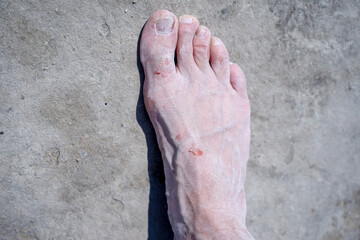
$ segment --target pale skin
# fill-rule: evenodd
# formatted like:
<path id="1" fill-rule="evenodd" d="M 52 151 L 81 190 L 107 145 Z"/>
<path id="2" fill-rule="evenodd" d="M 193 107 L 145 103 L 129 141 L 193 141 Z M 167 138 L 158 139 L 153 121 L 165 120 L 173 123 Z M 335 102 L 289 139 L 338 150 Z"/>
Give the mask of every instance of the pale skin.
<path id="1" fill-rule="evenodd" d="M 244 74 L 238 65 L 229 62 L 229 55 L 225 46 L 219 38 L 211 37 L 210 30 L 203 26 L 199 26 L 199 22 L 195 17 L 187 15 L 177 18 L 172 12 L 161 10 L 154 13 L 147 22 L 142 33 L 140 45 L 140 58 L 145 71 L 144 92 L 145 105 L 156 132 L 157 139 L 162 155 L 166 180 L 166 191 L 169 218 L 174 234 L 174 240 L 201 239 L 225 239 L 242 240 L 253 239 L 245 226 L 246 206 L 244 187 L 250 140 L 250 106 L 246 89 L 246 80 Z M 176 52 L 177 64 L 174 59 Z"/>

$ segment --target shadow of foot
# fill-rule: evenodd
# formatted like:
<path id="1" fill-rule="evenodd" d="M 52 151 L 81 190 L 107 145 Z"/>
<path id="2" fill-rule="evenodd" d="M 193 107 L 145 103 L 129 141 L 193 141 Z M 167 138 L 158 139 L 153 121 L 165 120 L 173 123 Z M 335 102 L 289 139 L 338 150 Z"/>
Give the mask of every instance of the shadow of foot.
<path id="1" fill-rule="evenodd" d="M 167 204 L 165 192 L 165 178 L 162 160 L 156 137 L 155 132 L 145 108 L 143 96 L 144 70 L 140 62 L 140 41 L 142 30 L 141 30 L 137 46 L 137 63 L 140 79 L 140 88 L 136 111 L 136 115 L 137 121 L 144 133 L 148 150 L 147 154 L 148 162 L 148 170 L 150 185 L 149 203 L 148 212 L 148 240 L 173 240 L 173 234 L 167 212 Z"/>

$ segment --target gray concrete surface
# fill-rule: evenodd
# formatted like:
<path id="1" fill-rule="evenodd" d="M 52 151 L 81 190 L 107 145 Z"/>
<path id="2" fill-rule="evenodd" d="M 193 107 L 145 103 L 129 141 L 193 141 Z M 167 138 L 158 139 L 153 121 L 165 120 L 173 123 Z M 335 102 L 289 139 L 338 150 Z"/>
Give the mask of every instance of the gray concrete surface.
<path id="1" fill-rule="evenodd" d="M 172 239 L 167 219 L 162 165 L 153 130 L 146 114 L 140 93 L 142 74 L 138 64 L 137 47 L 141 28 L 151 13 L 157 9 L 168 9 L 178 14 L 193 14 L 228 46 L 232 61 L 240 64 L 247 76 L 252 109 L 252 144 L 246 185 L 248 205 L 248 227 L 256 239 L 308 239 L 331 240 L 339 239 L 360 240 L 360 230 L 360 2 L 356 0 L 339 1 L 335 0 L 299 1 L 290 0 L 196 1 L 128 1 L 106 0 L 90 1 L 0 0 L 0 235 L 0 239 Z"/>

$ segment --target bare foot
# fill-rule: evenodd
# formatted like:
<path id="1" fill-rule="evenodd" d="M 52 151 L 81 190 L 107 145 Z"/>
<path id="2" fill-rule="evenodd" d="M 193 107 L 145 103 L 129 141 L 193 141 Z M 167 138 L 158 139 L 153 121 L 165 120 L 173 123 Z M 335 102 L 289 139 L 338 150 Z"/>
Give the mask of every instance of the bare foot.
<path id="1" fill-rule="evenodd" d="M 220 39 L 213 37 L 207 27 L 199 26 L 199 22 L 194 16 L 183 16 L 178 19 L 172 12 L 162 10 L 154 13 L 143 28 L 140 46 L 140 54 L 145 73 L 144 96 L 146 107 L 155 129 L 165 168 L 168 209 L 169 216 L 176 240 L 189 239 L 253 239 L 246 229 L 245 223 L 246 209 L 244 186 L 249 149 L 250 135 L 250 107 L 247 95 L 245 77 L 238 65 L 229 62 L 229 56 L 226 48 Z M 175 52 L 177 56 L 177 65 L 174 60 Z"/>

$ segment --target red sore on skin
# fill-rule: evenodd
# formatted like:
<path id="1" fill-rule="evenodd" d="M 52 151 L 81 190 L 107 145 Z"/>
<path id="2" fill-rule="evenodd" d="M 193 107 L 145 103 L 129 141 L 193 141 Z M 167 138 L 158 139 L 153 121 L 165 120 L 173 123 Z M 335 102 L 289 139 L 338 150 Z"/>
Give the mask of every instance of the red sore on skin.
<path id="1" fill-rule="evenodd" d="M 158 71 L 154 71 L 155 76 L 156 75 L 159 75 L 164 78 L 168 76 L 168 73 L 164 72 L 162 73 Z"/>
<path id="2" fill-rule="evenodd" d="M 199 149 L 194 148 L 196 149 L 194 149 L 192 148 L 188 150 L 192 155 L 197 156 L 202 156 L 203 154 L 203 152 Z"/>
<path id="3" fill-rule="evenodd" d="M 175 138 L 176 140 L 180 141 L 181 139 L 181 135 L 179 134 L 177 134 Z"/>

